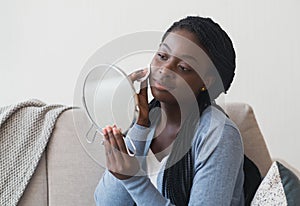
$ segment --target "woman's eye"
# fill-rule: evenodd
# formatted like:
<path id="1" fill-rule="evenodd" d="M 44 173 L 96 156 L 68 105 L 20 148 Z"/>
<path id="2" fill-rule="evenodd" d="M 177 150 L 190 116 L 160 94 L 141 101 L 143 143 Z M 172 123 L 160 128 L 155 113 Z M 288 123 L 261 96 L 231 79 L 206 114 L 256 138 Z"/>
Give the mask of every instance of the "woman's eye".
<path id="1" fill-rule="evenodd" d="M 167 60 L 167 56 L 166 55 L 162 53 L 159 53 L 157 54 L 161 60 Z"/>
<path id="2" fill-rule="evenodd" d="M 182 71 L 190 71 L 190 69 L 186 67 L 179 65 L 179 69 Z"/>

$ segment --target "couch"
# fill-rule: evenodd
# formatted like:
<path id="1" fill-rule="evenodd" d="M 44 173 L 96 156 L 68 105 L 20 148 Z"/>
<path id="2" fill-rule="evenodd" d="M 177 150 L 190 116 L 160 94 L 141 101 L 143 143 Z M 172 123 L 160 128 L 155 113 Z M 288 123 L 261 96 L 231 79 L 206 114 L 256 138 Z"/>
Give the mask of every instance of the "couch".
<path id="1" fill-rule="evenodd" d="M 83 146 L 84 145 L 80 136 L 86 134 L 90 126 L 90 123 L 82 109 L 73 109 L 63 112 L 58 118 L 51 137 L 33 176 L 26 189 L 18 205 L 22 206 L 24 205 L 28 206 L 37 205 L 42 206 L 46 205 L 57 206 L 64 206 L 85 205 L 83 206 L 95 205 L 93 194 L 96 186 L 104 170 L 104 169 L 86 150 Z M 243 138 L 245 154 L 257 165 L 262 175 L 265 176 L 272 163 L 272 161 L 262 134 L 256 121 L 254 113 L 252 109 L 249 105 L 242 103 L 227 103 L 223 107 L 232 120 L 236 123 L 239 128 Z M 95 145 L 91 148 L 96 152 L 102 146 L 100 145 Z M 101 153 L 99 153 L 99 158 L 102 158 Z"/>

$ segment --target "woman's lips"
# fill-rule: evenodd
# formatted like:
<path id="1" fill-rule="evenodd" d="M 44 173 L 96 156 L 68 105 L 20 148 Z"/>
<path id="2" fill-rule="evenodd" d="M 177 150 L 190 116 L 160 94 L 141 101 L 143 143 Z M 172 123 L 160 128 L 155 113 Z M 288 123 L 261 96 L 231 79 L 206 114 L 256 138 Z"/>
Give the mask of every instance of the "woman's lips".
<path id="1" fill-rule="evenodd" d="M 154 79 L 153 80 L 153 84 L 151 86 L 155 87 L 156 89 L 161 90 L 170 91 L 174 89 L 176 87 L 173 87 L 161 82 Z"/>

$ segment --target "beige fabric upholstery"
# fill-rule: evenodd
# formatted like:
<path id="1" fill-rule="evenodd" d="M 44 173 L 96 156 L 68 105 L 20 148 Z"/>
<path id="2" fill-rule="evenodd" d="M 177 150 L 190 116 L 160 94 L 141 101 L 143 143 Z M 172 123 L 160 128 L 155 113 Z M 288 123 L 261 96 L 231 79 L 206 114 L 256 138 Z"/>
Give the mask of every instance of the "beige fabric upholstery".
<path id="1" fill-rule="evenodd" d="M 34 174 L 26 188 L 24 192 L 25 195 L 22 196 L 18 204 L 20 206 L 28 206 L 43 205 L 47 205 L 47 187 L 46 162 L 46 158 L 45 151 L 36 169 Z"/>
<path id="2" fill-rule="evenodd" d="M 82 110 L 75 109 L 66 111 L 58 118 L 55 128 L 47 148 L 31 181 L 22 198 L 19 205 L 24 205 L 29 206 L 34 205 L 45 206 L 43 205 L 57 206 L 64 205 L 62 206 L 84 205 L 84 206 L 95 205 L 93 195 L 96 186 L 104 170 L 101 166 L 89 156 L 83 148 L 78 138 L 78 135 L 84 135 L 89 128 L 90 124 Z M 260 131 L 254 116 L 253 111 L 249 105 L 238 103 L 227 103 L 225 109 L 231 118 L 238 126 L 243 137 L 245 152 L 247 156 L 257 164 L 262 174 L 265 174 L 271 163 L 271 159 Z M 76 125 L 81 127 L 76 132 L 73 119 L 74 113 L 76 116 Z M 98 150 L 98 145 L 96 145 L 95 150 Z"/>
<path id="3" fill-rule="evenodd" d="M 244 147 L 244 151 L 247 157 L 253 161 L 258 167 L 262 176 L 265 176 L 272 163 L 272 160 L 269 153 L 265 142 L 257 122 L 252 108 L 248 104 L 240 103 L 226 103 L 225 110 L 229 116 L 237 125 L 241 133 L 243 139 Z"/>
<path id="4" fill-rule="evenodd" d="M 105 171 L 90 158 L 80 143 L 77 135 L 78 135 L 74 127 L 72 111 L 67 111 L 59 118 L 47 151 L 48 171 L 49 202 L 49 205 L 62 205 L 66 206 L 70 205 L 94 205 L 94 191 L 103 171 Z M 83 114 L 80 120 L 80 128 L 85 134 L 88 129 L 89 123 Z M 73 110 L 73 113 L 82 112 L 79 110 Z"/>

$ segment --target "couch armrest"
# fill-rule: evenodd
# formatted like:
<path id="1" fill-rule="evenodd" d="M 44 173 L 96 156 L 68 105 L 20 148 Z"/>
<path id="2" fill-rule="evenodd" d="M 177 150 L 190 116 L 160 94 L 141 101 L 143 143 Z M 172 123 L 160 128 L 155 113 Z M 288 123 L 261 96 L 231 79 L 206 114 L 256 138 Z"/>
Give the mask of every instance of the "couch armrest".
<path id="1" fill-rule="evenodd" d="M 85 133 L 90 125 L 83 111 L 78 109 L 73 109 L 64 112 L 58 119 L 47 149 L 47 165 L 48 179 L 49 203 L 52 205 L 62 205 L 66 206 L 81 205 L 94 205 L 94 191 L 102 174 L 104 169 L 91 158 L 81 145 L 78 136 Z M 75 128 L 73 117 L 76 113 L 76 120 L 79 121 L 80 128 Z M 100 145 L 97 145 L 96 149 L 100 149 Z M 76 130 L 80 130 L 78 135 Z"/>

